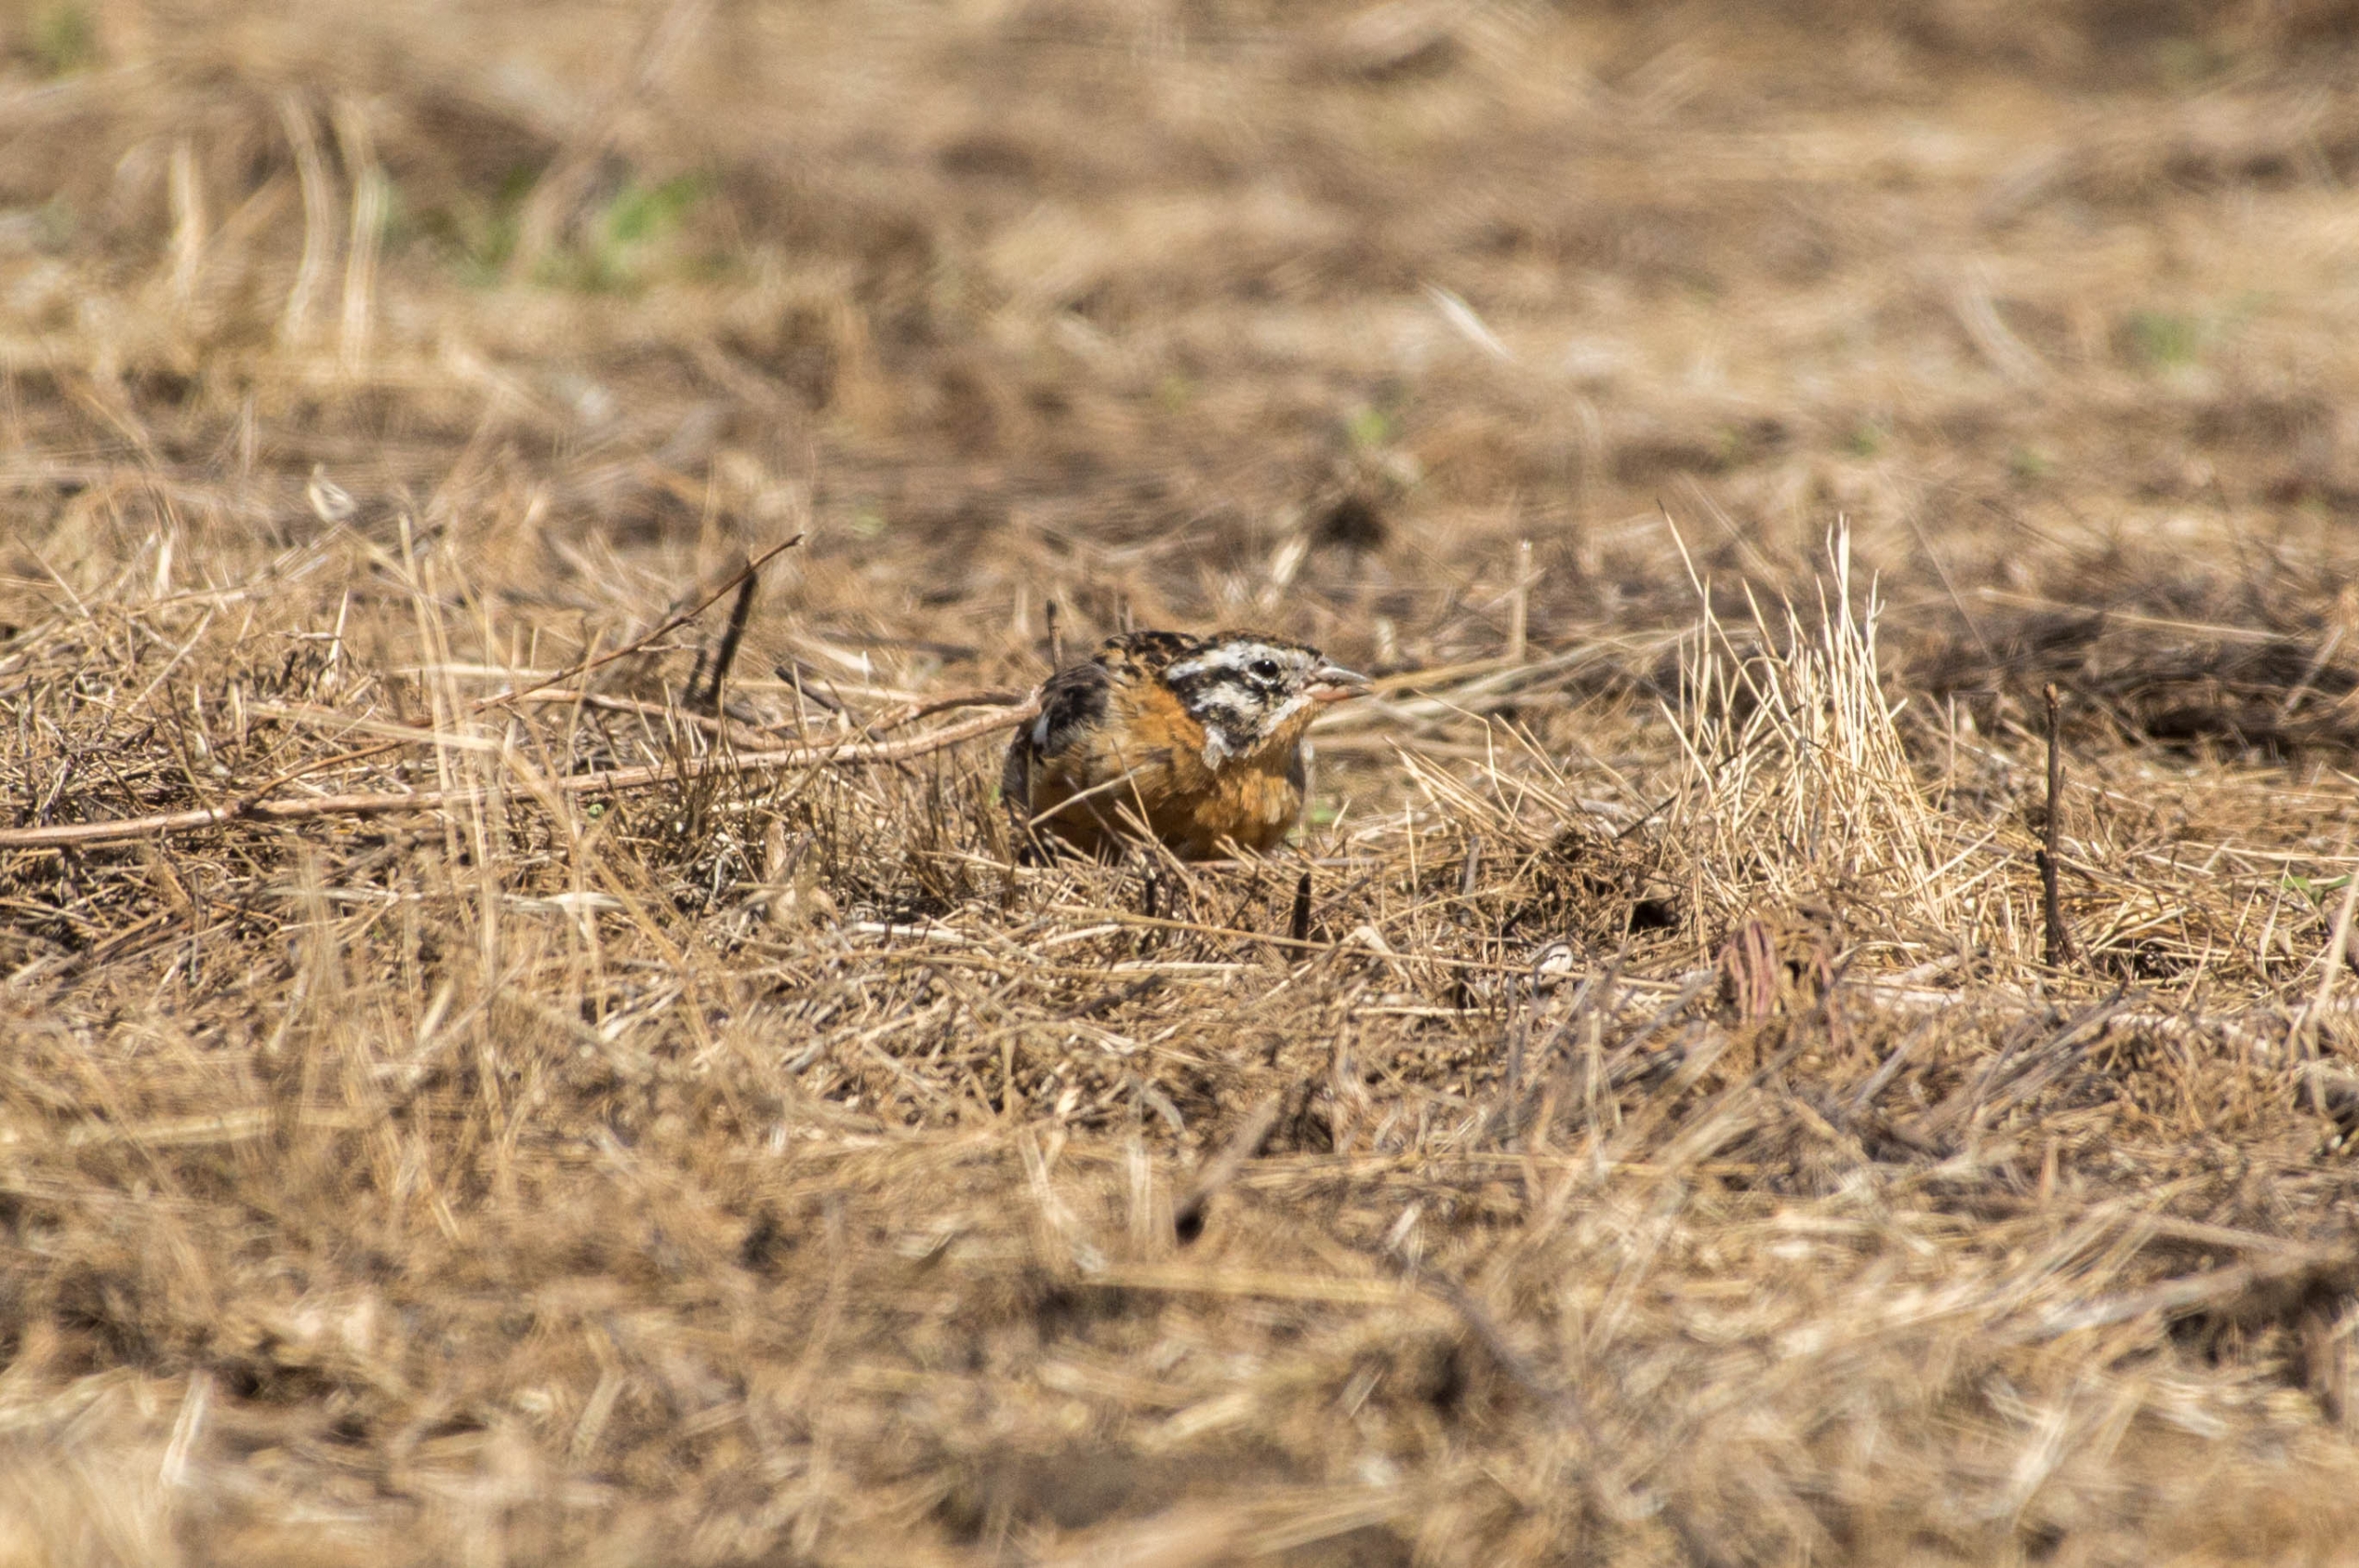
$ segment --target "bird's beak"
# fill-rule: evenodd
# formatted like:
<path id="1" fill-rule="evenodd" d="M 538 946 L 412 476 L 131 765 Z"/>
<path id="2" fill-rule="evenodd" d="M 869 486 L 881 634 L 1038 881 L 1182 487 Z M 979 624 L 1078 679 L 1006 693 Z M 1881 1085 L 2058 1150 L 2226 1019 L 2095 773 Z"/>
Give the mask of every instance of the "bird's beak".
<path id="1" fill-rule="evenodd" d="M 1330 704 L 1369 694 L 1370 684 L 1367 676 L 1323 661 L 1311 673 L 1306 694 L 1317 704 Z"/>

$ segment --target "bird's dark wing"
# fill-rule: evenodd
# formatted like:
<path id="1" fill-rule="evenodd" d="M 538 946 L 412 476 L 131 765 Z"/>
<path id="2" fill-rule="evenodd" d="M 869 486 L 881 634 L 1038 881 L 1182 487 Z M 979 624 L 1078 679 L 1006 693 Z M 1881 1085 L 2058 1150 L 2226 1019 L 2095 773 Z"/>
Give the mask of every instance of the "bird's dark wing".
<path id="1" fill-rule="evenodd" d="M 1051 675 L 1040 689 L 1041 712 L 1022 737 L 1036 756 L 1053 756 L 1063 751 L 1075 736 L 1105 721 L 1114 677 L 1104 662 L 1094 660 L 1067 668 Z"/>
<path id="2" fill-rule="evenodd" d="M 1017 731 L 1008 749 L 1002 772 L 1002 799 L 1022 817 L 1032 811 L 1032 783 L 1039 764 L 1063 752 L 1075 739 L 1106 720 L 1115 676 L 1100 657 L 1055 673 L 1041 685 L 1039 715 Z"/>
<path id="3" fill-rule="evenodd" d="M 1011 743 L 1003 762 L 1001 782 L 1001 799 L 1020 818 L 1028 816 L 1031 790 L 1032 755 L 1028 726 L 1019 731 Z"/>
<path id="4" fill-rule="evenodd" d="M 1173 662 L 1202 650 L 1204 639 L 1185 633 L 1165 630 L 1143 630 L 1122 634 L 1108 638 L 1100 649 L 1099 660 L 1126 660 L 1156 673 Z"/>

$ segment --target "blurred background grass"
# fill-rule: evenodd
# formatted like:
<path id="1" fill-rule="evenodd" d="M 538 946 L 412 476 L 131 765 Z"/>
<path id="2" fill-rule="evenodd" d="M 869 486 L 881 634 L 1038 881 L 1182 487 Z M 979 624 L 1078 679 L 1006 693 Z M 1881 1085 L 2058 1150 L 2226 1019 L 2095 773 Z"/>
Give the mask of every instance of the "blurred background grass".
<path id="1" fill-rule="evenodd" d="M 2327 527 L 2353 495 L 2348 174 L 2359 151 L 2347 7 L 2316 5 L 1460 6 L 149 6 L 64 0 L 12 8 L 1 173 L 16 480 L 9 533 L 57 570 L 108 542 L 47 484 L 49 465 L 148 455 L 215 493 L 186 497 L 190 528 L 235 511 L 239 533 L 302 527 L 299 482 L 319 462 L 365 505 L 422 507 L 454 495 L 451 443 L 482 474 L 522 456 L 563 523 L 624 542 L 809 509 L 816 560 L 873 576 L 957 643 L 1008 627 L 1017 587 L 1040 580 L 1098 625 L 1117 617 L 1098 568 L 1116 560 L 1137 614 L 1205 621 L 1252 611 L 1282 552 L 1307 591 L 1287 613 L 1357 658 L 1379 624 L 1450 641 L 1416 596 L 1516 536 L 1534 539 L 1555 614 L 1595 617 L 1666 575 L 1658 502 L 1695 518 L 1697 547 L 1750 569 L 1795 570 L 1840 509 L 1883 571 L 1931 585 L 1934 539 L 1952 589 L 2003 584 L 2026 556 L 2169 548 L 2222 523 L 2271 532 Z"/>

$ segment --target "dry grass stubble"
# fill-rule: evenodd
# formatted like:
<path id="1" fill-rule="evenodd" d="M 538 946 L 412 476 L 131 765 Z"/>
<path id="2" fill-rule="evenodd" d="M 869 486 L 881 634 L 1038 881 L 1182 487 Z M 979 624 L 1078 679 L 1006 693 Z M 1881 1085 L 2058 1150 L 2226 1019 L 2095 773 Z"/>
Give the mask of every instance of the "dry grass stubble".
<path id="1" fill-rule="evenodd" d="M 2333 7 L 2193 10 L 2152 40 L 2074 9 L 1881 10 L 1830 60 L 1808 10 L 1140 17 L 1119 6 L 932 16 L 685 5 L 609 12 L 505 6 L 380 24 L 337 7 L 204 19 L 93 6 L 88 60 L 11 55 L 0 657 L 0 830 L 428 790 L 441 804 L 0 850 L 0 1561 L 1334 1563 L 2330 1561 L 2353 1531 L 2351 982 L 2352 474 L 2340 194 L 2359 141 Z M 991 790 L 993 751 L 932 700 L 1015 689 L 1122 619 L 1280 624 L 1384 678 L 1320 731 L 1320 800 L 1298 852 L 1245 866 L 1015 864 Z M 2040 689 L 2069 688 L 2058 889 L 2078 958 L 2042 963 Z M 727 603 L 661 630 L 793 533 L 718 697 L 704 703 Z"/>

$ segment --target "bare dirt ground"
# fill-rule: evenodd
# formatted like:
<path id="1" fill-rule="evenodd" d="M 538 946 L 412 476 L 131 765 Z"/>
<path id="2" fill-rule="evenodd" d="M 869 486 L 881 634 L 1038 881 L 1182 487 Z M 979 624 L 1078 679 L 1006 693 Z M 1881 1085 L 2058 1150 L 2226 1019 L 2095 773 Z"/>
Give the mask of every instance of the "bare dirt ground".
<path id="1" fill-rule="evenodd" d="M 2359 718 L 2359 10 L 2343 4 L 1227 5 L 1092 0 L 372 6 L 18 0 L 0 27 L 0 1563 L 2108 1563 L 2348 1562 L 2359 1539 L 2353 749 Z M 1249 624 L 1305 638 L 1381 679 L 1325 729 L 1300 848 L 1253 865 L 1015 866 L 992 793 L 1003 710 L 984 705 L 1120 626 Z M 774 556 L 711 703 L 740 568 Z M 2066 778 L 2049 823 L 2043 687 L 2055 685 Z M 2053 828 L 2056 923 L 2034 854 Z"/>

